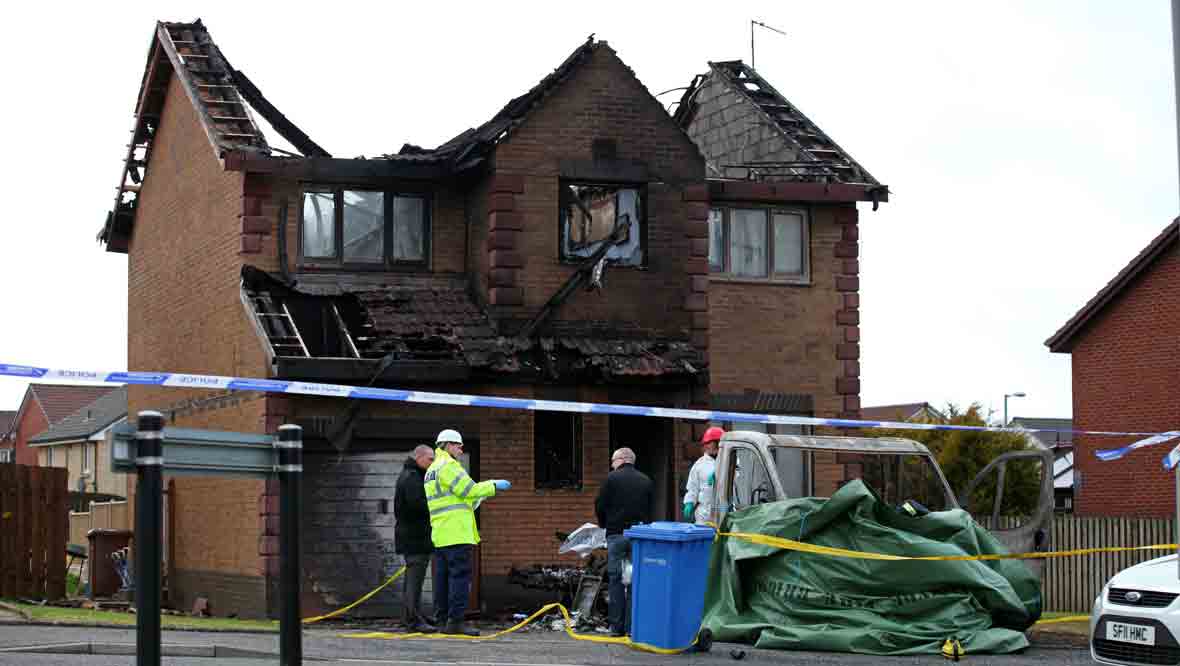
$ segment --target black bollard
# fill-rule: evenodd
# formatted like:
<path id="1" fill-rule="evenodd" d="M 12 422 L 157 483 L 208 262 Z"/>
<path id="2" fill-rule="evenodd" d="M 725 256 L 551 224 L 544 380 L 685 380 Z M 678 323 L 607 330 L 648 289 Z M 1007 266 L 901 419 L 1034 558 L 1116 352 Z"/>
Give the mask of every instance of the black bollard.
<path id="1" fill-rule="evenodd" d="M 297 425 L 286 424 L 279 427 L 275 443 L 280 491 L 280 531 L 279 542 L 280 576 L 279 586 L 280 590 L 280 665 L 285 666 L 301 666 L 302 660 L 300 597 L 300 519 L 302 463 L 302 428 Z"/>
<path id="2" fill-rule="evenodd" d="M 135 602 L 137 614 L 136 623 L 136 642 L 137 666 L 159 666 L 161 662 L 161 562 L 162 536 L 162 474 L 163 458 L 162 451 L 164 420 L 161 413 L 153 411 L 142 411 L 138 414 L 136 442 L 136 455 L 137 479 L 136 492 L 134 568 Z"/>

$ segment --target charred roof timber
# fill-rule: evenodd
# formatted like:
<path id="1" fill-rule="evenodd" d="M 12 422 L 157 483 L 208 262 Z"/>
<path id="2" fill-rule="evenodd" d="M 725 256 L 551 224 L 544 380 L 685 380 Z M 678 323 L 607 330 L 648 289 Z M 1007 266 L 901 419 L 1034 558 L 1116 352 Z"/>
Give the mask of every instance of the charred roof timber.
<path id="1" fill-rule="evenodd" d="M 113 207 L 97 239 L 106 244 L 108 251 L 126 252 L 134 219 L 140 185 L 150 165 L 153 140 L 170 82 L 174 73 L 194 109 L 217 158 L 223 159 L 230 155 L 268 156 L 273 152 L 251 112 L 251 106 L 270 123 L 278 133 L 307 155 L 327 157 L 327 153 L 276 109 L 244 74 L 232 67 L 212 40 L 200 19 L 191 23 L 157 23 L 149 48 L 148 58 L 135 108 L 135 118 Z"/>
<path id="2" fill-rule="evenodd" d="M 692 383 L 708 375 L 704 355 L 686 341 L 674 341 L 648 332 L 586 322 L 551 322 L 544 337 L 503 336 L 486 312 L 469 298 L 464 280 L 447 276 L 417 276 L 393 283 L 348 285 L 301 283 L 294 289 L 255 267 L 245 266 L 242 271 L 242 300 L 279 378 L 317 381 L 371 381 L 381 363 L 388 365 L 376 381 L 454 382 L 477 376 L 486 378 L 505 377 L 556 382 L 594 380 L 621 384 L 633 379 L 660 379 L 673 383 Z"/>
<path id="3" fill-rule="evenodd" d="M 739 61 L 709 62 L 710 72 L 696 76 L 684 93 L 673 115 L 678 124 L 687 131 L 698 128 L 702 132 L 713 127 L 696 128 L 699 124 L 712 122 L 708 115 L 720 112 L 720 106 L 745 103 L 751 111 L 746 117 L 750 119 L 745 127 L 737 127 L 730 110 L 726 110 L 723 130 L 732 135 L 742 134 L 741 141 L 732 140 L 719 147 L 695 137 L 712 169 L 721 178 L 856 186 L 865 192 L 864 200 L 887 201 L 889 188 L 884 186 L 751 67 Z M 778 138 L 771 145 L 777 148 L 765 151 L 747 151 L 752 135 L 762 138 L 769 134 Z M 746 159 L 747 152 L 763 153 L 758 159 Z M 724 98 L 725 104 L 716 104 L 717 98 Z"/>
<path id="4" fill-rule="evenodd" d="M 232 67 L 212 40 L 200 19 L 191 23 L 158 23 L 152 40 L 136 110 L 136 120 L 113 206 L 97 238 L 112 252 L 126 252 L 135 217 L 138 189 L 150 162 L 152 139 L 173 71 L 179 73 L 179 80 L 198 116 L 216 154 L 227 170 L 245 171 L 326 182 L 373 182 L 394 178 L 427 180 L 458 176 L 484 164 L 487 154 L 513 131 L 548 93 L 563 81 L 598 48 L 608 48 L 606 42 L 596 42 L 592 35 L 527 93 L 512 99 L 486 123 L 465 131 L 432 150 L 406 144 L 398 153 L 382 155 L 379 159 L 335 159 L 281 113 L 246 75 Z M 273 152 L 283 152 L 268 145 L 250 110 L 260 113 L 280 135 L 300 150 L 304 156 L 274 157 Z"/>

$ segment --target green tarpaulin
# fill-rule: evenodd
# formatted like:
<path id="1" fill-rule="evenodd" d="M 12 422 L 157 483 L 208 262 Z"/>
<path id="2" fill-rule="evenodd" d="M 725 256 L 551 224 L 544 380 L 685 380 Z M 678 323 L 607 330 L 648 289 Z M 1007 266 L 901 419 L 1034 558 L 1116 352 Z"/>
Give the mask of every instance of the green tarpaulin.
<path id="1" fill-rule="evenodd" d="M 737 538 L 721 537 L 714 543 L 703 623 L 719 641 L 747 642 L 761 648 L 836 651 L 886 655 L 938 653 L 947 637 L 958 637 L 968 654 L 1013 652 L 1029 646 L 1023 632 L 1039 618 L 1042 606 L 1040 581 L 1022 561 L 879 561 L 803 553 L 754 544 Z M 998 540 L 962 510 L 942 511 L 915 518 L 883 503 L 860 479 L 843 486 L 830 499 L 804 498 L 761 505 L 727 515 L 721 531 L 757 533 L 853 550 L 911 556 L 1007 553 Z"/>

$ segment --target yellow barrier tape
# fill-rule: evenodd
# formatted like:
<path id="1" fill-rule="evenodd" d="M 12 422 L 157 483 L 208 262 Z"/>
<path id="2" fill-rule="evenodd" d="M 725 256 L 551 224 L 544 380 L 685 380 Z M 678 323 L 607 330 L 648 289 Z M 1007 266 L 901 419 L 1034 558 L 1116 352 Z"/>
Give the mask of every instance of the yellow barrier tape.
<path id="1" fill-rule="evenodd" d="M 511 627 L 488 635 L 472 636 L 436 633 L 432 634 L 420 633 L 408 633 L 400 634 L 385 632 L 373 632 L 354 634 L 337 634 L 343 638 L 394 640 L 415 639 L 451 639 L 476 641 L 493 640 L 518 631 L 542 616 L 553 610 L 558 610 L 564 618 L 564 629 L 566 634 L 576 640 L 599 643 L 624 645 L 633 649 L 664 655 L 679 654 L 691 648 L 696 641 L 686 647 L 675 649 L 663 648 L 633 641 L 628 637 L 617 637 L 580 634 L 574 631 L 571 617 L 567 609 L 561 603 L 552 603 L 543 607 L 525 619 Z"/>
<path id="2" fill-rule="evenodd" d="M 896 561 L 903 560 L 926 561 L 966 561 L 1022 559 L 1045 559 L 1104 553 L 1156 550 L 1177 551 L 1177 544 L 1160 544 L 1131 547 L 1103 547 L 1056 551 L 998 554 L 931 556 L 909 556 L 867 552 L 812 544 L 763 534 L 736 532 L 719 532 L 717 536 L 723 536 L 737 538 L 757 544 L 809 553 L 859 559 Z"/>
<path id="3" fill-rule="evenodd" d="M 340 615 L 348 611 L 366 601 L 389 585 L 406 572 L 406 567 L 403 566 L 378 587 L 350 604 L 344 607 L 324 615 L 308 618 L 301 619 L 302 624 L 311 624 Z"/>
<path id="4" fill-rule="evenodd" d="M 1090 615 L 1072 615 L 1058 618 L 1046 619 L 1040 620 L 1034 624 L 1038 625 L 1062 623 L 1068 622 L 1089 621 Z"/>

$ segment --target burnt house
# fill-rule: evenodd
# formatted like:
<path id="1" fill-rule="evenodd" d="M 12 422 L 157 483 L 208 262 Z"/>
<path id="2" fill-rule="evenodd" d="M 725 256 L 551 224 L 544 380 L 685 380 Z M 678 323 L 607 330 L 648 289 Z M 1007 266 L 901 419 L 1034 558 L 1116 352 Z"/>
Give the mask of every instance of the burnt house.
<path id="1" fill-rule="evenodd" d="M 670 116 L 606 42 L 588 39 L 529 91 L 512 99 L 489 120 L 432 149 L 412 145 L 371 160 L 333 157 L 272 105 L 245 73 L 233 68 L 200 22 L 157 24 L 135 108 L 137 116 L 116 199 L 99 236 L 108 251 L 128 254 L 129 368 L 558 400 L 688 407 L 771 408 L 810 416 L 858 413 L 856 320 L 856 201 L 884 200 L 879 186 L 833 190 L 824 182 L 767 181 L 747 176 L 710 180 L 710 153 L 695 136 L 693 115 Z M 462 431 L 473 476 L 511 479 L 513 489 L 485 503 L 478 516 L 483 539 L 477 558 L 479 608 L 502 603 L 519 591 L 506 584 L 512 566 L 557 560 L 555 533 L 593 519 L 593 502 L 615 446 L 631 446 L 657 484 L 656 517 L 675 518 L 681 477 L 697 453 L 694 439 L 707 424 L 589 413 L 581 414 L 129 386 L 129 413 L 159 408 L 174 426 L 271 433 L 283 422 L 305 427 L 305 613 L 333 608 L 371 590 L 400 563 L 393 551 L 392 485 L 408 452 L 446 427 Z M 265 482 L 185 477 L 173 481 L 168 589 L 173 602 L 185 608 L 197 594 L 209 598 L 215 614 L 272 615 L 277 598 L 277 487 Z M 763 277 L 745 274 L 757 259 L 717 259 L 710 240 L 719 208 L 723 219 L 744 219 L 750 206 L 765 211 L 766 231 L 797 225 L 794 261 L 782 250 Z M 389 590 L 357 610 L 364 615 L 393 615 L 399 601 Z M 731 255 L 772 251 L 756 234 L 733 244 Z M 287 155 L 271 147 L 259 118 L 301 152 Z M 727 233 L 737 238 L 747 227 L 731 221 Z"/>

